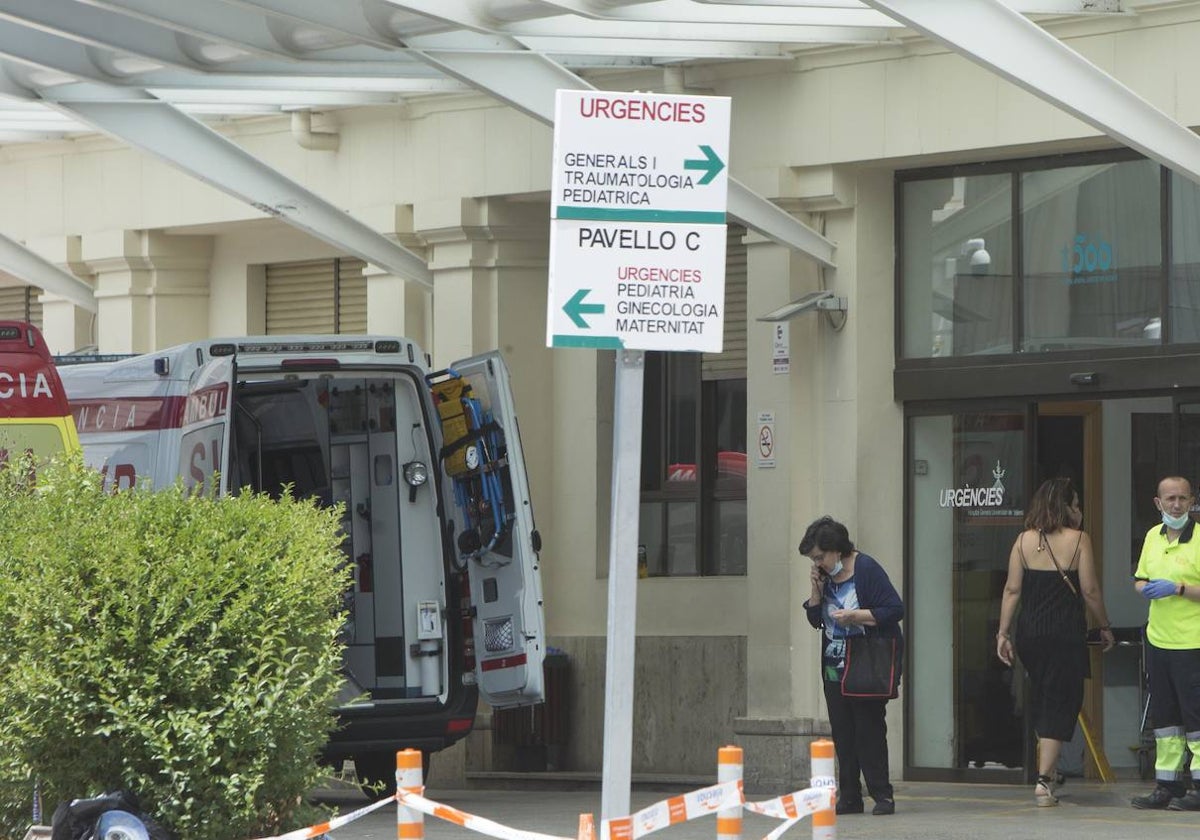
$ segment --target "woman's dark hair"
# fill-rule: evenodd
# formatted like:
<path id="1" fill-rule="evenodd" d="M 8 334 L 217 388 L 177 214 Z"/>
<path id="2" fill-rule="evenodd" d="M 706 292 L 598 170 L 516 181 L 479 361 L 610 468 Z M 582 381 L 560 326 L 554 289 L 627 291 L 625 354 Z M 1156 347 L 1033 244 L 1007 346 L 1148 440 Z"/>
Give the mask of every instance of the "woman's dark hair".
<path id="1" fill-rule="evenodd" d="M 847 556 L 855 551 L 854 543 L 850 539 L 848 531 L 846 527 L 829 516 L 823 516 L 809 525 L 799 545 L 799 550 L 802 554 L 810 555 L 814 547 L 824 551 L 835 551 L 842 556 Z"/>
<path id="2" fill-rule="evenodd" d="M 1038 487 L 1030 501 L 1024 522 L 1024 528 L 1044 532 L 1053 532 L 1064 527 L 1071 527 L 1069 507 L 1079 498 L 1078 493 L 1070 478 L 1059 477 L 1047 480 Z"/>

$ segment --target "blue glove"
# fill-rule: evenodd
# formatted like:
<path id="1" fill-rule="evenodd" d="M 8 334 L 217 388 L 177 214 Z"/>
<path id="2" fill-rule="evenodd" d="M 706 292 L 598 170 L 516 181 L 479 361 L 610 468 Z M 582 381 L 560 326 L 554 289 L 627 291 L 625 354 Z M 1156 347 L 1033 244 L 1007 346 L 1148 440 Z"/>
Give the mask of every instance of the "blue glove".
<path id="1" fill-rule="evenodd" d="M 1165 579 L 1154 579 L 1145 583 L 1140 593 L 1146 598 L 1153 600 L 1177 594 L 1178 586 L 1175 582 Z"/>

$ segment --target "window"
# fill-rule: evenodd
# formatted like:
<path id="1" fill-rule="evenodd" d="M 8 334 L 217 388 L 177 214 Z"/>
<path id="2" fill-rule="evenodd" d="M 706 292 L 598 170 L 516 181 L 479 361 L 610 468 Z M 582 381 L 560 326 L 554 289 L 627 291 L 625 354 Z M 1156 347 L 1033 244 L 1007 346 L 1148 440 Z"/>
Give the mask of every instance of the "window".
<path id="1" fill-rule="evenodd" d="M 267 265 L 266 270 L 266 334 L 357 334 L 366 332 L 366 280 L 363 274 L 365 262 L 352 258 L 334 258 Z"/>
<path id="2" fill-rule="evenodd" d="M 1159 166 L 1151 161 L 1141 160 L 1027 172 L 1021 176 L 1023 263 L 1023 351 L 1034 352 L 1160 343 L 1162 279 Z"/>
<path id="3" fill-rule="evenodd" d="M 1200 338 L 1200 283 L 1192 269 L 1200 250 L 1194 234 L 1200 195 L 1190 182 L 1173 179 L 1173 202 L 1164 202 L 1164 170 L 1152 161 L 1124 152 L 1083 155 L 1062 159 L 961 166 L 899 176 L 897 200 L 900 240 L 898 369 L 913 369 L 903 362 L 954 356 L 962 366 L 964 357 L 1000 354 L 1039 354 L 1066 351 L 1126 350 Z M 1169 310 L 1175 322 L 1164 325 L 1165 229 L 1171 230 L 1175 256 Z"/>
<path id="4" fill-rule="evenodd" d="M 902 191 L 903 293 L 904 342 L 901 354 L 907 358 L 962 356 L 1012 352 L 1012 199 L 1011 176 L 1005 174 L 944 177 L 904 184 Z"/>
<path id="5" fill-rule="evenodd" d="M 1200 186 L 1172 172 L 1171 185 L 1171 246 L 1172 256 L 1169 322 L 1171 342 L 1200 342 L 1200 235 Z"/>
<path id="6" fill-rule="evenodd" d="M 640 545 L 645 547 L 646 572 L 651 576 L 744 575 L 746 571 L 746 379 L 702 380 L 700 357 L 696 354 L 647 352 L 646 357 L 641 481 Z"/>
<path id="7" fill-rule="evenodd" d="M 645 358 L 639 547 L 645 550 L 645 571 L 650 576 L 745 575 L 747 562 L 746 535 L 747 398 L 745 372 L 746 321 L 745 306 L 746 279 L 744 229 L 730 225 L 726 264 L 724 351 L 720 354 L 647 352 Z"/>

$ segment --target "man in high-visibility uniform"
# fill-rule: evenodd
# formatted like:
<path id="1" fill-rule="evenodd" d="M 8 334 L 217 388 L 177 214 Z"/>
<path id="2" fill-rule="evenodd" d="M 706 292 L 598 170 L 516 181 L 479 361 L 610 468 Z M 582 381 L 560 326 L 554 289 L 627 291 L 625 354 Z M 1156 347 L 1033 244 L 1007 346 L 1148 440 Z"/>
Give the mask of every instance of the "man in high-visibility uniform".
<path id="1" fill-rule="evenodd" d="M 1200 773 L 1200 716 L 1200 539 L 1190 513 L 1194 498 L 1189 480 L 1175 476 L 1161 479 L 1154 502 L 1162 515 L 1162 524 L 1151 528 L 1145 537 L 1135 576 L 1135 589 L 1150 602 L 1146 641 L 1150 691 L 1150 714 L 1156 739 L 1155 788 L 1150 794 L 1132 799 L 1134 808 L 1200 811 L 1200 790 L 1189 789 L 1184 770 L 1189 749 L 1193 755 L 1192 776 L 1195 782 Z"/>

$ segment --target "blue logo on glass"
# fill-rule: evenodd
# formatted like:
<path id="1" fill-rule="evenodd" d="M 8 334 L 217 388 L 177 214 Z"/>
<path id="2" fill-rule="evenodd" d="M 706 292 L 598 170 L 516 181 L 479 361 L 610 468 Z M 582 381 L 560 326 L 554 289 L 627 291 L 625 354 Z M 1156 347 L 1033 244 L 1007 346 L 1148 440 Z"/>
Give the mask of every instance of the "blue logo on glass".
<path id="1" fill-rule="evenodd" d="M 1066 276 L 1065 281 L 1069 284 L 1086 284 L 1117 281 L 1117 273 L 1108 273 L 1113 264 L 1113 250 L 1111 244 L 1101 236 L 1091 242 L 1087 234 L 1077 234 L 1071 244 L 1062 248 L 1062 271 Z"/>

